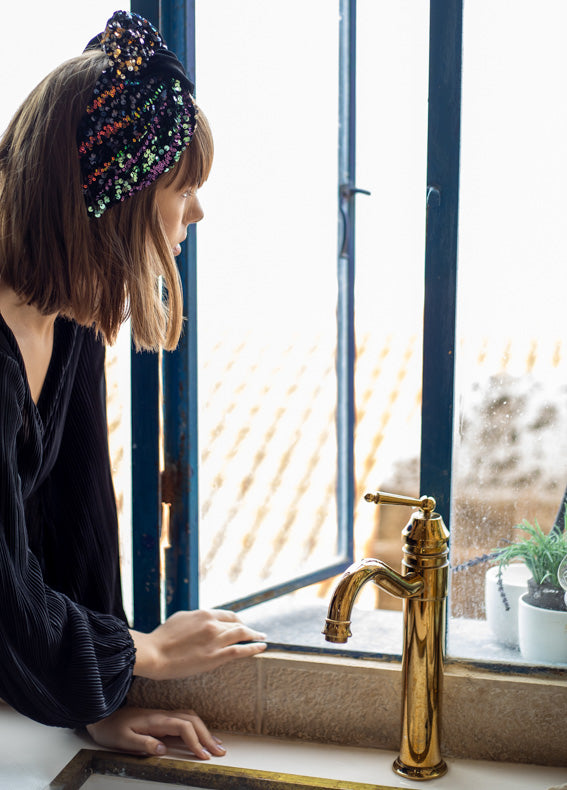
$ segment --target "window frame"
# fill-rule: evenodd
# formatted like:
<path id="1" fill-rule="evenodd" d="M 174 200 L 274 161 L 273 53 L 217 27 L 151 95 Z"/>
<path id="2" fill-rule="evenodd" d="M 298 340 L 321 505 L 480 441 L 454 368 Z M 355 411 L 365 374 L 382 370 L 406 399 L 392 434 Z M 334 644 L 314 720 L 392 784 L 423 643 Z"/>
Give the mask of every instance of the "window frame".
<path id="1" fill-rule="evenodd" d="M 178 350 L 162 355 L 132 353 L 132 483 L 134 628 L 150 630 L 176 610 L 198 608 L 198 522 L 197 325 L 196 228 L 191 226 L 183 253 L 178 258 L 184 289 L 184 314 L 189 317 Z M 451 510 L 451 485 L 459 175 L 462 25 L 462 0 L 430 0 L 428 149 L 427 164 L 423 376 L 420 492 L 434 495 L 448 527 Z M 353 561 L 354 458 L 354 374 L 355 352 L 354 330 L 355 224 L 355 180 L 356 34 L 356 0 L 340 0 L 339 175 L 338 328 L 337 378 L 338 382 L 337 427 L 338 454 L 337 497 L 339 525 L 338 560 L 334 565 L 225 605 L 236 611 L 332 576 L 344 570 Z M 151 19 L 163 32 L 166 40 L 195 76 L 195 0 L 135 0 L 131 9 Z M 174 502 L 168 522 L 170 548 L 165 555 L 165 590 L 161 590 L 161 539 L 163 502 Z M 160 448 L 160 386 L 163 390 L 164 446 Z M 160 451 L 166 462 L 161 472 Z"/>
<path id="2" fill-rule="evenodd" d="M 154 628 L 162 618 L 182 609 L 194 609 L 199 607 L 198 569 L 198 531 L 199 519 L 198 474 L 199 470 L 197 380 L 197 268 L 196 227 L 190 227 L 183 252 L 177 259 L 183 284 L 186 327 L 177 350 L 162 355 L 132 354 L 132 485 L 134 626 L 142 630 Z M 338 535 L 336 556 L 332 563 L 317 570 L 222 605 L 236 611 L 336 575 L 353 562 L 354 430 L 354 197 L 358 190 L 354 186 L 356 0 L 340 0 L 341 19 L 339 42 L 339 182 L 338 197 L 340 209 L 339 231 L 337 328 L 338 332 L 337 377 L 337 491 Z M 195 0 L 176 3 L 170 0 L 139 0 L 132 4 L 132 10 L 145 16 L 156 25 L 192 75 L 196 75 L 195 48 Z M 166 524 L 168 551 L 162 552 L 159 546 Z M 163 441 L 160 447 L 160 412 L 163 408 Z"/>

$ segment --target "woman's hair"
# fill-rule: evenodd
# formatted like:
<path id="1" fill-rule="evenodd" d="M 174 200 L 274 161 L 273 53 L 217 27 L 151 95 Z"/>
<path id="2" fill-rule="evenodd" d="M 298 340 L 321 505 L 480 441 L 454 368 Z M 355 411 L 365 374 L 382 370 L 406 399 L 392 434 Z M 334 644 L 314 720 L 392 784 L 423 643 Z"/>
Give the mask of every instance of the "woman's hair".
<path id="1" fill-rule="evenodd" d="M 204 113 L 198 111 L 196 128 L 190 143 L 172 169 L 145 188 L 110 208 L 97 218 L 89 217 L 84 199 L 76 138 L 78 123 L 91 99 L 96 81 L 109 61 L 104 53 L 94 50 L 64 63 L 41 82 L 20 107 L 0 142 L 0 279 L 11 287 L 26 303 L 33 304 L 44 314 L 58 312 L 99 331 L 107 342 L 113 342 L 123 321 L 130 316 L 133 341 L 140 349 L 175 348 L 182 329 L 182 296 L 178 269 L 162 225 L 155 198 L 157 184 L 178 181 L 188 187 L 200 187 L 207 178 L 212 164 L 214 142 Z"/>

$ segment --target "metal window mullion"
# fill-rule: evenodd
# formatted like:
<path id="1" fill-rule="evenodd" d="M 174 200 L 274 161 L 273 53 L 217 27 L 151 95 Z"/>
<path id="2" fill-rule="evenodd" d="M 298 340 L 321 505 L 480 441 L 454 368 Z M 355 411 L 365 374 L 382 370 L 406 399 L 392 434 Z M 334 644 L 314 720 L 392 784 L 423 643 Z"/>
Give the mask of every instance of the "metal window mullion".
<path id="1" fill-rule="evenodd" d="M 134 628 L 145 633 L 156 627 L 160 621 L 160 554 L 161 502 L 159 468 L 159 356 L 155 354 L 131 352 L 131 404 L 132 456 L 132 571 L 134 614 Z M 155 24 L 159 24 L 159 0 L 135 0 L 131 5 L 131 10 L 144 16 Z"/>
<path id="2" fill-rule="evenodd" d="M 164 353 L 163 364 L 164 408 L 164 445 L 165 467 L 163 485 L 164 492 L 163 499 L 171 504 L 169 524 L 170 532 L 170 547 L 166 553 L 165 586 L 167 615 L 182 609 L 196 609 L 199 604 L 198 571 L 198 521 L 199 517 L 198 464 L 197 315 L 196 228 L 190 225 L 187 239 L 182 252 L 177 259 L 183 287 L 185 326 L 179 345 L 175 351 Z M 161 10 L 161 28 L 168 45 L 185 65 L 190 75 L 195 79 L 195 0 L 163 0 Z"/>
<path id="3" fill-rule="evenodd" d="M 160 622 L 160 572 L 159 549 L 161 504 L 159 481 L 158 403 L 159 399 L 158 354 L 132 353 L 131 360 L 132 477 L 132 537 L 133 573 L 134 627 L 143 633 L 152 630 Z"/>
<path id="4" fill-rule="evenodd" d="M 131 11 L 136 13 L 150 21 L 156 28 L 160 29 L 160 0 L 132 0 L 130 6 Z"/>
<path id="5" fill-rule="evenodd" d="M 420 493 L 435 496 L 438 508 L 449 525 L 451 501 L 456 303 L 460 136 L 462 40 L 462 0 L 430 0 L 429 102 L 427 174 L 427 206 L 425 272 L 421 465 Z"/>
<path id="6" fill-rule="evenodd" d="M 353 553 L 354 460 L 354 428 L 355 414 L 354 391 L 355 341 L 354 319 L 355 237 L 354 231 L 355 215 L 354 194 L 351 190 L 354 186 L 355 177 L 356 91 L 356 0 L 340 0 L 339 57 L 339 96 L 338 197 L 340 210 L 338 231 L 339 251 L 337 265 L 338 287 L 337 316 L 337 484 L 338 553 L 352 561 Z"/>

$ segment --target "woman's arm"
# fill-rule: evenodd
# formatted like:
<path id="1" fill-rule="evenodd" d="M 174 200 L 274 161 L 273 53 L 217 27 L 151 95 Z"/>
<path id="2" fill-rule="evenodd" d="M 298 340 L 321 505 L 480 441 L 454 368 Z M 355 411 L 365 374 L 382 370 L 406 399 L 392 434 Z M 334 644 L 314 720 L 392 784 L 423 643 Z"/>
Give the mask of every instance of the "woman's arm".
<path id="1" fill-rule="evenodd" d="M 67 515 L 48 497 L 33 497 L 34 537 L 37 546 L 47 545 L 46 553 L 36 555 L 29 544 L 25 499 L 34 489 L 35 476 L 44 468 L 46 447 L 50 446 L 45 434 L 55 423 L 43 424 L 43 437 L 34 421 L 21 368 L 9 354 L 0 353 L 0 540 L 0 696 L 25 715 L 46 724 L 73 727 L 86 725 L 117 710 L 123 704 L 131 683 L 135 650 L 126 622 L 113 614 L 111 608 L 94 610 L 83 604 L 80 590 L 74 583 L 93 570 L 88 553 L 80 554 L 79 548 L 84 537 L 85 523 L 78 512 L 69 526 Z M 76 467 L 71 463 L 64 485 L 70 493 L 76 484 Z M 61 571 L 72 580 L 65 592 L 53 582 Z M 69 545 L 75 547 L 74 561 L 66 554 L 65 533 L 71 533 Z M 50 541 L 45 532 L 61 535 L 62 545 Z M 95 530 L 91 536 L 91 551 L 100 537 Z"/>

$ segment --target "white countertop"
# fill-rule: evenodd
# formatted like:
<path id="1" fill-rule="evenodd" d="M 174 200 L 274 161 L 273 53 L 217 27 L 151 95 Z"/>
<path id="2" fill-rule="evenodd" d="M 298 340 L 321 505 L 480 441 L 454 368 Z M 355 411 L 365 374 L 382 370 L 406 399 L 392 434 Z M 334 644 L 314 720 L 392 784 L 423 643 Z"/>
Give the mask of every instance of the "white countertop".
<path id="1" fill-rule="evenodd" d="M 445 777 L 424 783 L 411 781 L 397 776 L 390 767 L 397 754 L 393 752 L 253 736 L 221 733 L 223 743 L 227 750 L 227 756 L 211 760 L 226 765 L 287 773 L 385 785 L 394 788 L 433 788 L 441 790 L 546 790 L 553 786 L 567 783 L 567 768 L 558 768 L 479 761 L 448 760 L 449 770 Z M 80 748 L 98 748 L 91 740 L 68 730 L 46 727 L 29 720 L 5 706 L 0 705 L 0 790 L 43 790 Z M 156 783 L 132 783 L 132 787 L 149 788 L 172 787 Z M 187 760 L 186 755 L 181 749 L 173 747 L 168 756 Z M 106 783 L 103 777 L 97 779 L 96 787 L 104 787 Z M 108 781 L 109 790 L 117 786 L 114 782 Z"/>

